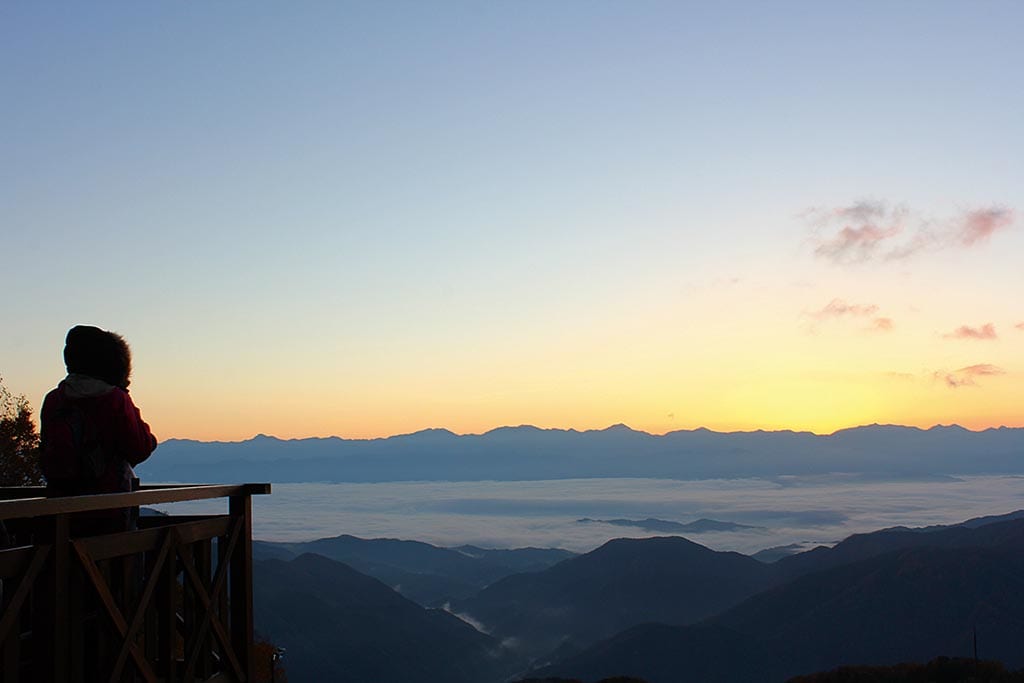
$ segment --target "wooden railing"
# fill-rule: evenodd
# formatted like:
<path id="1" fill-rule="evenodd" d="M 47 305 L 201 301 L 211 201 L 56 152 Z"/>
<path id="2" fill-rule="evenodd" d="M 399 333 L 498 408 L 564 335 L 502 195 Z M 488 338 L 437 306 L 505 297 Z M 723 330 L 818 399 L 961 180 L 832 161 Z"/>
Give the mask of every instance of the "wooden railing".
<path id="1" fill-rule="evenodd" d="M 134 681 L 252 681 L 253 668 L 252 537 L 251 495 L 270 493 L 270 484 L 146 486 L 129 493 L 46 498 L 41 488 L 0 488 L 0 517 L 6 542 L 0 552 L 0 682 L 75 683 Z M 227 497 L 227 515 L 145 516 L 138 519 L 137 530 L 97 533 L 96 516 L 132 507 Z"/>

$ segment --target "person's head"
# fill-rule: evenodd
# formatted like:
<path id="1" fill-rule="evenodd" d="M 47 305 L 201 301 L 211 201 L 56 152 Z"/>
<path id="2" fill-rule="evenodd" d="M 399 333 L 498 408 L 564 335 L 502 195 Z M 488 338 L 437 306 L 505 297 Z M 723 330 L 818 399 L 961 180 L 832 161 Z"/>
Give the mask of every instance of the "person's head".
<path id="1" fill-rule="evenodd" d="M 86 375 L 125 389 L 129 386 L 131 370 L 131 355 L 129 346 L 121 335 L 92 326 L 79 325 L 70 329 L 67 334 L 64 350 L 64 358 L 68 373 Z"/>

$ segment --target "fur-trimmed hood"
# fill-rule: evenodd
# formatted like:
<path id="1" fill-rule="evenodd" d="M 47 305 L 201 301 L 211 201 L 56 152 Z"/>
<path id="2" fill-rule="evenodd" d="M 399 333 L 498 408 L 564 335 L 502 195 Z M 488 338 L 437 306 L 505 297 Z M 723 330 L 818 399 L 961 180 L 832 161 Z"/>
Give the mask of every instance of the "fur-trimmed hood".
<path id="1" fill-rule="evenodd" d="M 114 386 L 94 377 L 82 374 L 72 373 L 67 376 L 61 383 L 61 387 L 68 398 L 75 399 L 95 397 L 107 394 L 115 388 Z"/>

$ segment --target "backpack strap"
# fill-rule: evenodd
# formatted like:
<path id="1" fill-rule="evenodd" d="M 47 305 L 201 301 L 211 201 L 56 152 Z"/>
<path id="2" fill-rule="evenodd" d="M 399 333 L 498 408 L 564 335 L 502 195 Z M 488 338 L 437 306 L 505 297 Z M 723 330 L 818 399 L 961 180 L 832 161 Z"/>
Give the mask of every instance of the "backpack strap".
<path id="1" fill-rule="evenodd" d="M 106 469 L 108 463 L 104 448 L 90 431 L 88 418 L 84 410 L 72 400 L 60 408 L 57 415 L 61 422 L 62 430 L 56 434 L 57 438 L 48 440 L 42 446 L 42 459 L 44 466 L 44 473 L 49 481 L 63 488 L 78 489 L 87 489 L 97 481 Z"/>

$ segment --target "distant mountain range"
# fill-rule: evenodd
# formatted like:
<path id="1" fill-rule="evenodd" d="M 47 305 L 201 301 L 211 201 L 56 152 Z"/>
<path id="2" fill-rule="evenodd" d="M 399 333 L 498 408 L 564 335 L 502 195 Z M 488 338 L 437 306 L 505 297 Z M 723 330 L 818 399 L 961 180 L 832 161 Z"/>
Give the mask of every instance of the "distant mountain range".
<path id="1" fill-rule="evenodd" d="M 148 481 L 228 481 L 325 482 L 525 480 L 609 477 L 642 477 L 689 479 L 856 473 L 879 478 L 913 478 L 975 474 L 1024 474 L 1024 428 L 997 428 L 974 432 L 958 426 L 938 426 L 927 429 L 887 425 L 874 425 L 842 430 L 826 436 L 790 431 L 716 432 L 705 429 L 677 431 L 658 436 L 616 425 L 603 430 L 578 431 L 524 426 L 499 428 L 480 435 L 458 435 L 440 428 L 380 439 L 358 440 L 334 437 L 284 440 L 262 435 L 240 442 L 206 442 L 172 439 L 161 444 L 158 454 L 139 467 L 140 475 Z"/>

